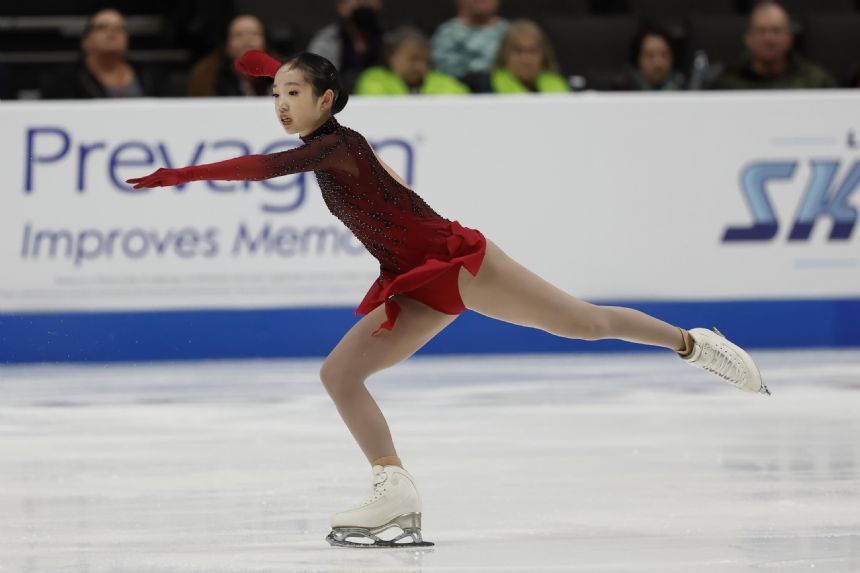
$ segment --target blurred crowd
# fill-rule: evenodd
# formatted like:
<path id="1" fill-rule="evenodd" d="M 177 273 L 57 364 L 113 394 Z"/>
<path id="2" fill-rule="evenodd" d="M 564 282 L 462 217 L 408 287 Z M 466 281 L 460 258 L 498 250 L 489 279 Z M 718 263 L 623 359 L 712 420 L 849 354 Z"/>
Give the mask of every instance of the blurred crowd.
<path id="1" fill-rule="evenodd" d="M 339 68 L 346 86 L 353 94 L 375 96 L 487 93 L 540 93 L 573 91 L 584 87 L 571 70 L 562 70 L 554 47 L 544 29 L 533 19 L 505 18 L 504 3 L 497 0 L 458 0 L 450 3 L 451 15 L 429 35 L 417 27 L 401 26 L 387 30 L 383 24 L 384 0 L 334 0 L 337 19 L 319 29 L 302 49 L 325 56 Z M 740 59 L 716 70 L 708 65 L 706 54 L 698 54 L 688 69 L 681 69 L 671 32 L 651 20 L 642 20 L 636 33 L 629 39 L 627 62 L 621 61 L 605 89 L 636 91 L 661 91 L 695 89 L 776 89 L 860 87 L 860 76 L 837 80 L 819 64 L 802 56 L 796 48 L 791 16 L 780 3 L 766 0 L 751 6 L 744 34 L 736 39 Z M 130 36 L 123 13 L 108 7 L 90 15 L 80 39 L 80 59 L 47 76 L 37 96 L 45 99 L 104 98 L 180 95 L 165 88 L 159 66 L 129 61 Z M 263 96 L 271 93 L 270 78 L 246 78 L 234 70 L 233 62 L 249 49 L 265 50 L 278 59 L 287 58 L 271 45 L 264 18 L 249 12 L 231 17 L 212 51 L 198 60 L 186 72 L 182 93 L 195 97 L 228 96 Z M 0 64 L 0 98 L 13 98 L 13 72 Z"/>

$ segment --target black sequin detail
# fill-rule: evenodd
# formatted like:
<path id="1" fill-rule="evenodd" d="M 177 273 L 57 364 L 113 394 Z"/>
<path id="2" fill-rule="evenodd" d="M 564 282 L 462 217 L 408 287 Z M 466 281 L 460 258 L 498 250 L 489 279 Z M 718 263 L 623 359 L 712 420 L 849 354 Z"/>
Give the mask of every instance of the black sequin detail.
<path id="1" fill-rule="evenodd" d="M 390 175 L 376 158 L 370 145 L 361 134 L 340 124 L 332 117 L 314 131 L 301 138 L 305 145 L 297 149 L 268 156 L 267 167 L 274 175 L 313 170 L 327 207 L 356 237 L 379 262 L 382 270 L 397 273 L 406 271 L 416 260 L 415 245 L 409 245 L 410 240 L 421 235 L 421 222 L 432 219 L 448 221 L 435 211 L 417 194 Z"/>

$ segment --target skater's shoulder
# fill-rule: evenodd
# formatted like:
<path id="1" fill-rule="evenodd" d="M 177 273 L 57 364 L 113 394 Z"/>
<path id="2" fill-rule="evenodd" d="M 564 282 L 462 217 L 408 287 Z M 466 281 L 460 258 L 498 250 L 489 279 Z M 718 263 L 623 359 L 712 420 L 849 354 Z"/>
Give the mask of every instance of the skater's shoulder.
<path id="1" fill-rule="evenodd" d="M 342 124 L 338 124 L 338 132 L 342 138 L 349 142 L 370 146 L 368 139 L 364 135 L 364 134 L 355 129 L 349 127 Z"/>

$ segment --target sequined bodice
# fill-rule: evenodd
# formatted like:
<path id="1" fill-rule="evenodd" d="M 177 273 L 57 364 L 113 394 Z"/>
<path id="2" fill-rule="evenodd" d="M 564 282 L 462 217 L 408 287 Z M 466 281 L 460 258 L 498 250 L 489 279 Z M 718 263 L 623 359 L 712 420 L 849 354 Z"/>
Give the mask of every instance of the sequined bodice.
<path id="1" fill-rule="evenodd" d="M 350 229 L 357 238 L 380 263 L 381 269 L 394 273 L 400 273 L 421 262 L 415 255 L 421 253 L 422 229 L 427 223 L 448 221 L 431 208 L 419 195 L 396 180 L 377 159 L 366 139 L 359 133 L 341 125 L 332 117 L 315 131 L 301 138 L 305 146 L 279 154 L 267 155 L 271 176 L 302 171 L 314 171 L 328 209 Z"/>

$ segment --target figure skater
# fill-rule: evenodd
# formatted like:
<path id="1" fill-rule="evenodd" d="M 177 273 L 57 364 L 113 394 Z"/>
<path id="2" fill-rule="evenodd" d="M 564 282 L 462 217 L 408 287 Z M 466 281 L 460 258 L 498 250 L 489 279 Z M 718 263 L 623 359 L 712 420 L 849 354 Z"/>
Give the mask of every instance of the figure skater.
<path id="1" fill-rule="evenodd" d="M 274 76 L 273 94 L 276 114 L 286 133 L 297 134 L 305 145 L 278 153 L 245 156 L 210 164 L 158 170 L 148 176 L 127 180 L 135 189 L 175 185 L 197 180 L 258 180 L 302 172 L 314 171 L 328 209 L 347 226 L 379 262 L 381 272 L 354 313 L 364 316 L 348 331 L 323 362 L 319 376 L 338 411 L 372 467 L 373 493 L 362 505 L 333 515 L 327 539 L 331 545 L 357 547 L 428 546 L 421 536 L 421 501 L 414 479 L 398 457 L 387 422 L 364 382 L 369 376 L 408 358 L 467 309 L 507 322 L 538 328 L 565 338 L 592 340 L 612 338 L 667 348 L 688 362 L 714 373 L 743 391 L 769 393 L 752 358 L 715 329 L 695 328 L 688 331 L 634 309 L 591 304 L 566 293 L 522 266 L 482 233 L 438 214 L 419 197 L 396 172 L 383 162 L 361 134 L 338 123 L 334 116 L 348 103 L 337 70 L 326 58 L 310 53 L 299 54 L 283 64 L 254 49 L 235 62 L 238 69 L 249 76 Z M 378 537 L 394 527 L 390 540 Z"/>

